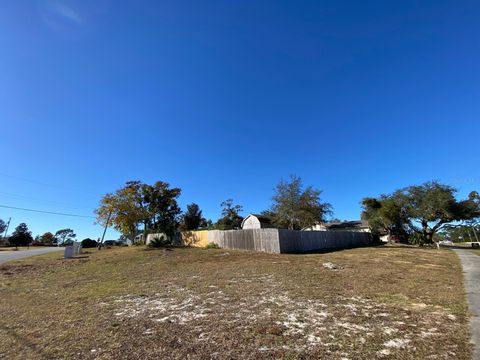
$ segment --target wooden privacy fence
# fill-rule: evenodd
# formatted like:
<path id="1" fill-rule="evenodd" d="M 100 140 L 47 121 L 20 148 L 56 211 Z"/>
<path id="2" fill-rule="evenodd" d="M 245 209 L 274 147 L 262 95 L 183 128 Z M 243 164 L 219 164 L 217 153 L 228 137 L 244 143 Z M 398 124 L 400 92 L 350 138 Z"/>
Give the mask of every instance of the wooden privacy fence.
<path id="1" fill-rule="evenodd" d="M 279 243 L 280 253 L 286 253 L 305 252 L 319 250 L 338 249 L 343 248 L 363 246 L 371 244 L 373 239 L 371 233 L 366 232 L 346 231 L 296 231 L 279 229 Z"/>
<path id="2" fill-rule="evenodd" d="M 180 240 L 179 238 L 181 244 L 187 246 L 189 246 L 204 247 L 208 245 L 209 241 L 208 239 L 209 235 L 208 236 L 209 231 L 207 230 L 198 230 L 196 231 L 186 231 L 182 232 L 179 234 Z"/>
<path id="3" fill-rule="evenodd" d="M 182 233 L 182 243 L 186 245 L 200 246 L 204 246 L 209 243 L 214 243 L 218 245 L 222 248 L 244 250 L 261 251 L 271 253 L 299 253 L 320 250 L 337 249 L 351 247 L 364 246 L 372 243 L 372 237 L 370 233 L 366 232 L 342 231 L 301 231 L 278 229 L 268 229 L 227 230 L 195 231 L 186 233 Z"/>

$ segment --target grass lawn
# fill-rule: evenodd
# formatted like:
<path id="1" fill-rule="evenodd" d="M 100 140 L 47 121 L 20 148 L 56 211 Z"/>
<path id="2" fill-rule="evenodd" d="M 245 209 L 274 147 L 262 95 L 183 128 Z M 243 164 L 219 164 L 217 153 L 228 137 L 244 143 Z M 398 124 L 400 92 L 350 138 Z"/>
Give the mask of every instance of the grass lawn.
<path id="1" fill-rule="evenodd" d="M 298 255 L 283 255 L 211 249 L 207 250 L 190 248 L 167 250 L 147 250 L 141 247 L 90 250 L 82 259 L 63 260 L 55 253 L 0 265 L 0 358 L 9 359 L 198 359 L 257 359 L 261 358 L 310 359 L 469 359 L 471 355 L 469 341 L 467 310 L 462 282 L 462 272 L 458 258 L 452 251 L 398 247 L 363 248 L 320 254 Z"/>

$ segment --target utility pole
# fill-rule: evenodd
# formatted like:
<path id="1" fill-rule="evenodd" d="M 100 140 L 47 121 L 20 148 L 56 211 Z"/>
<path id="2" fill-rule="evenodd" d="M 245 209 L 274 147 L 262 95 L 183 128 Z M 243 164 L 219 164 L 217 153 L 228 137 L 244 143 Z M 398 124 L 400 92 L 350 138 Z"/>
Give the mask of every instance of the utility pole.
<path id="1" fill-rule="evenodd" d="M 98 246 L 98 250 L 101 250 L 103 243 L 107 228 L 108 228 L 109 223 L 112 213 L 112 211 L 110 211 L 107 218 L 101 240 Z"/>
<path id="2" fill-rule="evenodd" d="M 4 234 L 4 238 L 5 240 L 8 232 L 8 231 L 11 220 L 11 217 L 10 217 L 7 223 L 6 229 Z"/>
<path id="3" fill-rule="evenodd" d="M 472 225 L 472 232 L 473 232 L 477 242 L 479 242 L 479 240 L 475 230 L 475 226 Z"/>

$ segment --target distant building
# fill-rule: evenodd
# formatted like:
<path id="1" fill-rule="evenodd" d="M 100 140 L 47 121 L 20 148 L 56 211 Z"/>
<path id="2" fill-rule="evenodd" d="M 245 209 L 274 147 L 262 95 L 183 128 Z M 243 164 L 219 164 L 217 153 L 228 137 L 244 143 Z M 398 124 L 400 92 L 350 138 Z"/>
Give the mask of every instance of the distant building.
<path id="1" fill-rule="evenodd" d="M 271 221 L 271 219 L 265 216 L 257 214 L 250 214 L 244 218 L 242 222 L 241 227 L 243 229 L 255 229 L 268 228 L 272 228 L 274 227 Z"/>
<path id="2" fill-rule="evenodd" d="M 301 230 L 308 231 L 346 231 L 367 232 L 371 232 L 370 228 L 367 221 L 360 220 L 356 221 L 346 221 L 342 222 L 322 223 L 318 223 L 306 228 Z"/>

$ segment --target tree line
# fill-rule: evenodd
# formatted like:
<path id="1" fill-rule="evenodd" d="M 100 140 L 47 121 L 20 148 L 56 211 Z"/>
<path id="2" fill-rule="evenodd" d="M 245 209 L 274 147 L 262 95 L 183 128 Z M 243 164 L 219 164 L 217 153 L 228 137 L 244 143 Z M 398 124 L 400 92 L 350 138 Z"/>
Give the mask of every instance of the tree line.
<path id="1" fill-rule="evenodd" d="M 33 238 L 32 233 L 29 229 L 26 223 L 20 223 L 14 230 L 10 236 L 5 239 L 10 245 L 18 247 L 18 246 L 39 245 L 65 245 L 75 241 L 76 235 L 72 229 L 67 228 L 58 230 L 54 233 L 46 232 Z M 7 225 L 4 220 L 0 219 L 0 238 L 3 238 L 4 233 L 7 228 Z"/>
<path id="2" fill-rule="evenodd" d="M 383 194 L 376 198 L 367 197 L 362 200 L 362 218 L 368 221 L 370 227 L 375 234 L 387 233 L 389 237 L 393 237 L 405 242 L 415 243 L 421 245 L 434 243 L 434 237 L 440 233 L 444 234 L 457 227 L 473 226 L 473 232 L 480 216 L 480 195 L 475 191 L 471 192 L 466 199 L 457 200 L 456 195 L 459 191 L 455 188 L 436 181 L 431 181 L 419 185 L 409 186 L 395 191 L 389 194 Z"/>
<path id="3" fill-rule="evenodd" d="M 480 195 L 476 192 L 471 192 L 467 199 L 457 200 L 456 195 L 459 190 L 434 180 L 420 185 L 411 186 L 396 190 L 390 194 L 383 194 L 377 197 L 366 197 L 361 202 L 362 209 L 361 218 L 367 221 L 373 234 L 379 236 L 384 234 L 401 241 L 422 244 L 433 243 L 435 234 L 448 232 L 457 227 L 475 223 L 480 217 Z M 136 181 L 129 181 L 121 188 L 112 193 L 107 194 L 101 199 L 100 206 L 96 209 L 97 223 L 111 225 L 125 237 L 132 239 L 140 233 L 164 233 L 172 237 L 176 231 L 188 231 L 202 229 L 218 229 L 223 230 L 240 229 L 243 218 L 241 214 L 244 208 L 232 199 L 227 199 L 220 204 L 221 216 L 215 223 L 204 218 L 199 205 L 195 203 L 188 204 L 184 213 L 177 202 L 182 190 L 163 181 L 158 181 L 151 185 Z M 281 180 L 274 189 L 271 206 L 260 213 L 269 219 L 274 227 L 298 230 L 327 221 L 333 214 L 332 205 L 322 200 L 322 191 L 311 186 L 304 186 L 300 177 L 292 175 L 288 180 Z"/>
<path id="4" fill-rule="evenodd" d="M 433 181 L 407 187 L 376 197 L 366 197 L 361 202 L 362 209 L 361 218 L 367 221 L 371 230 L 374 235 L 388 235 L 391 239 L 418 244 L 430 244 L 437 238 L 468 239 L 478 241 L 477 231 L 480 215 L 480 195 L 475 191 L 470 193 L 466 199 L 457 199 L 458 190 L 450 186 Z M 96 210 L 96 223 L 112 226 L 122 234 L 122 238 L 134 239 L 138 234 L 163 233 L 170 237 L 174 236 L 177 231 L 189 231 L 201 229 L 217 229 L 224 230 L 239 229 L 243 220 L 242 213 L 243 207 L 230 198 L 220 203 L 221 217 L 215 222 L 205 218 L 198 204 L 190 203 L 183 212 L 177 201 L 182 190 L 162 181 L 158 181 L 151 185 L 138 181 L 129 181 L 122 187 L 102 197 L 99 206 Z M 333 214 L 332 205 L 322 200 L 320 190 L 310 186 L 304 186 L 300 177 L 292 175 L 288 180 L 281 180 L 274 189 L 271 206 L 260 213 L 269 220 L 274 227 L 298 230 L 320 223 L 326 222 Z M 48 232 L 33 238 L 26 224 L 22 223 L 18 225 L 9 238 L 11 245 L 27 245 L 31 243 L 49 244 L 65 244 L 75 240 L 76 235 L 72 229 L 61 229 L 54 233 Z M 6 225 L 0 218 L 0 235 L 5 231 Z"/>
<path id="5" fill-rule="evenodd" d="M 188 204 L 184 213 L 176 201 L 181 194 L 181 189 L 162 181 L 158 181 L 151 185 L 136 181 L 130 181 L 113 193 L 109 193 L 102 197 L 100 205 L 96 210 L 97 223 L 112 226 L 125 237 L 132 239 L 140 233 L 164 233 L 172 237 L 176 231 L 189 231 L 201 229 L 218 229 L 223 230 L 240 229 L 243 218 L 240 214 L 244 208 L 230 199 L 221 202 L 221 216 L 215 223 L 203 217 L 202 211 L 197 203 Z M 304 187 L 301 178 L 292 175 L 288 181 L 281 180 L 274 190 L 271 207 L 267 210 L 263 211 L 262 215 L 268 217 L 275 226 L 291 229 L 300 229 L 316 222 L 323 222 L 332 212 L 332 206 L 321 199 L 321 191 L 310 186 Z"/>

